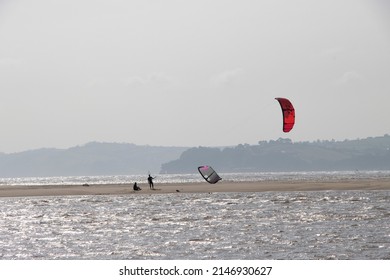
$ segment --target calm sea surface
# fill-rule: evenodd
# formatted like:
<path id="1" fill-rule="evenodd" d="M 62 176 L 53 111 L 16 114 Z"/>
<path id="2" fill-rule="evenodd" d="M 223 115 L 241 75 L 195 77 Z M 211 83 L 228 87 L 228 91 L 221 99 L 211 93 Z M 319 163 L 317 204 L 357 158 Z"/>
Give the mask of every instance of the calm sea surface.
<path id="1" fill-rule="evenodd" d="M 0 259 L 188 259 L 390 259 L 390 191 L 322 191 L 315 192 L 205 193 L 190 194 L 184 193 L 151 195 L 91 196 L 0 198 Z M 372 172 L 267 173 L 235 174 L 223 174 L 224 180 L 327 180 L 354 178 L 367 178 L 390 177 L 390 172 Z M 138 179 L 127 175 L 100 177 L 26 178 L 2 179 L 1 184 L 43 184 L 95 182 L 117 183 L 121 180 L 133 181 Z M 187 182 L 199 180 L 196 175 L 159 175 L 155 182 Z"/>

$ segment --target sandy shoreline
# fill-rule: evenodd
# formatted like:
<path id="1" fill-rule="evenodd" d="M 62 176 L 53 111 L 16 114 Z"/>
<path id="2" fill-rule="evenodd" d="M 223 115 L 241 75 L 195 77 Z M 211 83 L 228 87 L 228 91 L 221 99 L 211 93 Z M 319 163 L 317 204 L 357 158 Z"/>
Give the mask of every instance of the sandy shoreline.
<path id="1" fill-rule="evenodd" d="M 48 196 L 81 195 L 115 195 L 156 194 L 181 193 L 202 193 L 225 192 L 254 192 L 277 191 L 313 191 L 336 190 L 390 190 L 390 178 L 385 179 L 355 180 L 321 181 L 270 181 L 248 182 L 227 182 L 221 181 L 214 185 L 206 183 L 157 184 L 155 186 L 157 190 L 150 190 L 147 184 L 140 184 L 142 190 L 137 192 L 133 191 L 132 184 L 106 184 L 85 186 L 69 185 L 16 186 L 0 186 L 0 197 Z"/>

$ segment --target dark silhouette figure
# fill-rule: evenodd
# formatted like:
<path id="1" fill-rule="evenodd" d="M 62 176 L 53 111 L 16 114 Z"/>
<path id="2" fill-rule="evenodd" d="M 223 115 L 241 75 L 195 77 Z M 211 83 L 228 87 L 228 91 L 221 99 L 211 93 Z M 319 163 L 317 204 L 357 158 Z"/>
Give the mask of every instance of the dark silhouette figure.
<path id="1" fill-rule="evenodd" d="M 154 186 L 153 179 L 156 177 L 152 177 L 149 173 L 149 175 L 147 179 L 151 190 L 152 188 L 154 191 Z"/>
<path id="2" fill-rule="evenodd" d="M 141 190 L 140 186 L 139 188 L 136 181 L 133 186 L 133 190 L 136 191 L 140 191 Z"/>

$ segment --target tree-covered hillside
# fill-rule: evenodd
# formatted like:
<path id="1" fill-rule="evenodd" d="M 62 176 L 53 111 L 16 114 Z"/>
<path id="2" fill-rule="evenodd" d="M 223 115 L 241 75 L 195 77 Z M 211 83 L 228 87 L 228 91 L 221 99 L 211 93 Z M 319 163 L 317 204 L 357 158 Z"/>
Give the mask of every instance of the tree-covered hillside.
<path id="1" fill-rule="evenodd" d="M 0 177 L 33 177 L 87 175 L 116 175 L 139 174 L 145 174 L 149 171 L 153 173 L 159 173 L 162 163 L 178 158 L 182 152 L 189 148 L 181 147 L 168 147 L 142 146 L 126 143 L 104 143 L 92 142 L 82 146 L 78 146 L 67 149 L 41 149 L 9 154 L 0 154 Z"/>
<path id="2" fill-rule="evenodd" d="M 189 149 L 182 153 L 179 159 L 171 161 L 162 165 L 161 173 L 191 173 L 196 172 L 197 166 L 206 164 L 211 165 L 221 172 L 283 171 L 356 170 L 390 170 L 390 135 L 385 135 L 381 137 L 372 137 L 364 139 L 339 141 L 292 142 L 290 139 L 281 138 L 275 141 L 261 141 L 256 145 L 241 144 L 234 147 L 221 148 L 199 147 Z"/>

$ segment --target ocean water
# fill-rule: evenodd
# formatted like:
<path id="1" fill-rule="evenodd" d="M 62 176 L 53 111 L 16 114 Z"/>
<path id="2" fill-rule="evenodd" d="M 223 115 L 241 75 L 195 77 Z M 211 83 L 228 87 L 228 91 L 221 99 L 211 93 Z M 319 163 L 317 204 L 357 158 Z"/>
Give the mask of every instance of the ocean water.
<path id="1" fill-rule="evenodd" d="M 308 180 L 321 181 L 353 179 L 371 179 L 390 178 L 390 171 L 383 170 L 381 171 L 343 171 L 305 172 L 263 172 L 241 173 L 224 173 L 218 174 L 226 181 L 236 182 L 261 181 L 281 181 L 285 180 L 292 181 L 303 181 Z M 10 178 L 0 178 L 0 186 L 11 185 L 59 185 L 81 185 L 85 183 L 92 184 L 126 184 L 134 182 L 147 182 L 147 174 L 141 175 L 123 175 L 101 176 L 77 176 L 55 177 L 32 177 Z M 195 174 L 152 174 L 155 179 L 156 183 L 185 183 L 204 182 L 203 178 L 197 173 Z"/>
<path id="2" fill-rule="evenodd" d="M 63 259 L 141 259 L 196 259 L 200 260 L 215 259 L 360 259 L 390 259 L 390 191 L 321 191 L 314 192 L 200 193 L 194 194 L 182 193 L 151 195 L 143 194 L 133 195 L 0 198 L 0 259 L 6 260 Z M 331 180 L 352 176 L 352 173 L 321 173 L 279 174 L 271 174 L 275 180 L 288 177 L 304 179 Z M 389 172 L 372 172 L 358 175 L 364 178 L 389 177 Z M 257 174 L 259 180 L 268 174 Z M 233 178 L 242 177 L 248 176 L 244 174 Z"/>

